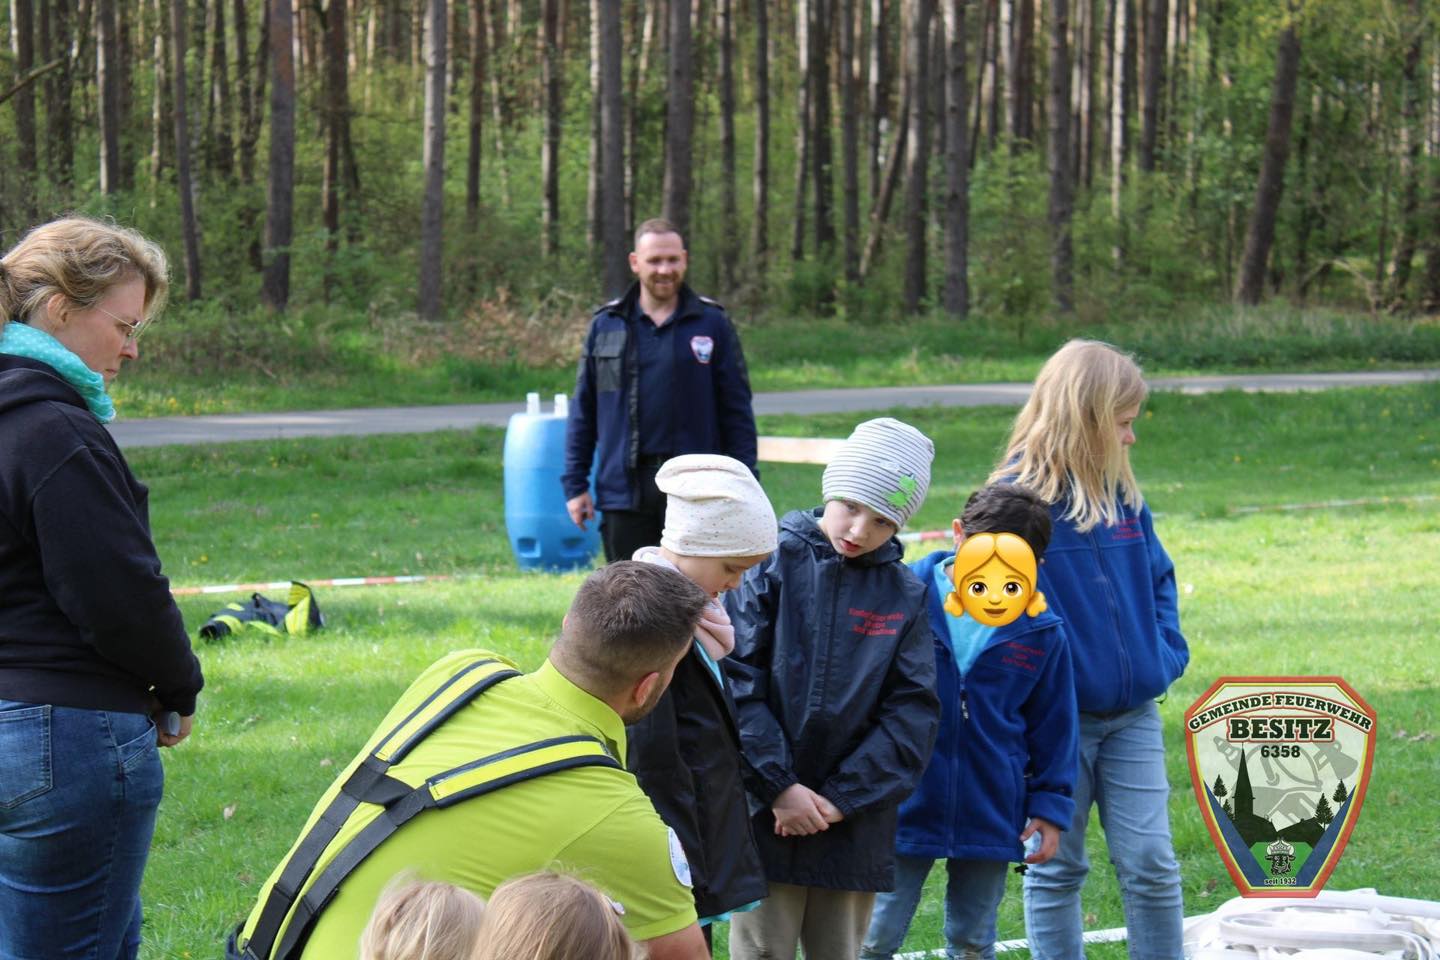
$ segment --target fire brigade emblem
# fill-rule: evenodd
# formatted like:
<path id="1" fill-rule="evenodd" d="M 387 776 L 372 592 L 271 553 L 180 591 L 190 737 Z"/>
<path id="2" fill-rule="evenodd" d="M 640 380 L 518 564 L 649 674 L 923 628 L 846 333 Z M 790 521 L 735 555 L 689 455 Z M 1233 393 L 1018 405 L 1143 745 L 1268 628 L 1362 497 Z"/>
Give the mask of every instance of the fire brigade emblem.
<path id="1" fill-rule="evenodd" d="M 1186 745 L 1196 799 L 1222 860 L 1241 894 L 1252 897 L 1304 897 L 1318 894 L 1333 871 L 1358 818 L 1370 777 L 1376 740 L 1376 713 L 1347 682 L 1337 677 L 1222 677 L 1190 707 L 1185 716 Z"/>

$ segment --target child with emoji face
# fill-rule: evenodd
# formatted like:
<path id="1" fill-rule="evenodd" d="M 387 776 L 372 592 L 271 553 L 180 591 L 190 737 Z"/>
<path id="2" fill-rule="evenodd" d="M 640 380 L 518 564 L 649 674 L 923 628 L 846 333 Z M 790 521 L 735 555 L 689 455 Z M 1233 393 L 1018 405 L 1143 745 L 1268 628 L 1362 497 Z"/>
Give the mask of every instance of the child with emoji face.
<path id="1" fill-rule="evenodd" d="M 891 958 L 902 943 L 934 860 L 947 860 L 945 932 L 949 956 L 993 957 L 997 917 L 1009 862 L 1042 863 L 1055 854 L 1061 831 L 1073 821 L 1078 725 L 1070 652 L 1061 620 L 1049 611 L 1038 588 L 1037 567 L 1050 538 L 1049 507 L 1029 490 L 1011 483 L 996 483 L 974 492 L 953 524 L 955 551 L 938 551 L 910 566 L 927 586 L 927 607 L 934 637 L 941 716 L 939 736 L 920 784 L 898 811 L 896 890 L 878 895 L 861 960 Z"/>

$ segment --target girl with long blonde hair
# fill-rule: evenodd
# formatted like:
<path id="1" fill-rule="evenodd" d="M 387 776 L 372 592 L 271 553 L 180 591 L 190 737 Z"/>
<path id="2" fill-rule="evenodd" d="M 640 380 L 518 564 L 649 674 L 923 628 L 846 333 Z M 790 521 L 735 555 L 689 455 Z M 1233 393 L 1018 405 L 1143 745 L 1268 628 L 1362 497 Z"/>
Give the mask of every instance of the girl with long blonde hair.
<path id="1" fill-rule="evenodd" d="M 584 881 L 567 874 L 546 870 L 507 881 L 495 889 L 488 902 L 477 960 L 636 960 L 640 955 L 620 918 L 623 908 Z"/>
<path id="2" fill-rule="evenodd" d="M 1130 450 L 1147 389 L 1135 359 L 1107 343 L 1073 339 L 1046 361 L 991 479 L 1011 480 L 1036 491 L 1050 506 L 1054 533 L 1038 576 L 1049 607 L 1064 620 L 1073 657 L 1081 740 L 1074 817 L 1053 860 L 1030 866 L 1024 880 L 1026 921 L 1032 955 L 1038 960 L 1083 957 L 1081 891 L 1089 869 L 1084 840 L 1092 803 L 1098 805 L 1125 912 L 1130 958 L 1171 960 L 1182 955 L 1182 896 L 1168 821 L 1163 729 L 1156 701 L 1183 672 L 1190 655 L 1179 625 L 1174 566 L 1159 540 L 1130 463 Z"/>

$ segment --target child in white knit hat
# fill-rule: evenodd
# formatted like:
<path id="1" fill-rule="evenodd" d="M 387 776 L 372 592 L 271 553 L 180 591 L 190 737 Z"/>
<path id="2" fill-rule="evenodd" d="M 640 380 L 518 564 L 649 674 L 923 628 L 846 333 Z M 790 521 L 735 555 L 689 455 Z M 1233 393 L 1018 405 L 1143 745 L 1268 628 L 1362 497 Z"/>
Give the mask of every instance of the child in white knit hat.
<path id="1" fill-rule="evenodd" d="M 823 473 L 821 507 L 784 516 L 776 554 L 749 573 L 727 599 L 737 645 L 724 664 L 738 709 L 755 833 L 771 892 L 758 909 L 734 918 L 729 955 L 736 960 L 794 956 L 798 944 L 807 958 L 857 957 L 877 892 L 893 888 L 897 807 L 918 782 L 930 754 L 939 718 L 932 634 L 925 606 L 926 586 L 906 567 L 897 533 L 921 506 L 928 490 L 934 445 L 919 430 L 889 417 L 860 423 Z"/>
<path id="2" fill-rule="evenodd" d="M 749 469 L 737 460 L 717 455 L 687 455 L 669 459 L 656 474 L 657 487 L 668 496 L 660 546 L 638 549 L 633 559 L 672 567 L 692 579 L 714 598 L 702 615 L 693 648 L 678 664 L 671 683 L 654 710 L 627 730 L 627 762 L 647 795 L 681 842 L 700 921 L 709 943 L 711 924 L 753 904 L 767 894 L 765 880 L 750 825 L 741 768 L 740 745 L 733 704 L 719 664 L 734 648 L 734 630 L 718 596 L 736 586 L 745 572 L 765 559 L 777 546 L 777 522 L 770 501 Z"/>

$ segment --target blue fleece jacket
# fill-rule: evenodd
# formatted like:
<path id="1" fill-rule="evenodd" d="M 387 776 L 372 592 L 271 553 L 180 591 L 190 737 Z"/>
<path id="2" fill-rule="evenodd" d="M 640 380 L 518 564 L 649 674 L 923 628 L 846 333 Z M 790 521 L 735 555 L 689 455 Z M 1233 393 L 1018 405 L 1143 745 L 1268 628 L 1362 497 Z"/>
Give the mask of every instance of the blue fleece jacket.
<path id="1" fill-rule="evenodd" d="M 927 611 L 935 642 L 937 689 L 941 704 L 940 727 L 934 750 L 917 789 L 900 805 L 896 852 L 913 857 L 1021 861 L 1024 855 L 1019 836 L 1030 817 L 1040 817 L 1067 829 L 1074 816 L 1073 786 L 1076 776 L 1078 729 L 1069 647 L 1061 620 L 1049 612 L 995 628 L 968 671 L 962 672 L 948 638 L 950 627 L 935 574 L 954 554 L 940 550 L 910 566 L 927 587 Z"/>
<path id="2" fill-rule="evenodd" d="M 1183 672 L 1190 658 L 1187 644 L 1180 631 L 1174 566 L 1155 533 L 1150 510 L 1143 505 L 1138 511 L 1123 506 L 1119 522 L 1110 526 L 1098 525 L 1083 534 L 1062 517 L 1070 505 L 1063 501 L 1051 507 L 1053 534 L 1039 571 L 1039 585 L 1052 609 L 1064 622 L 1073 653 L 1077 703 L 1081 712 L 1111 713 L 1130 709 L 1162 695 Z"/>

